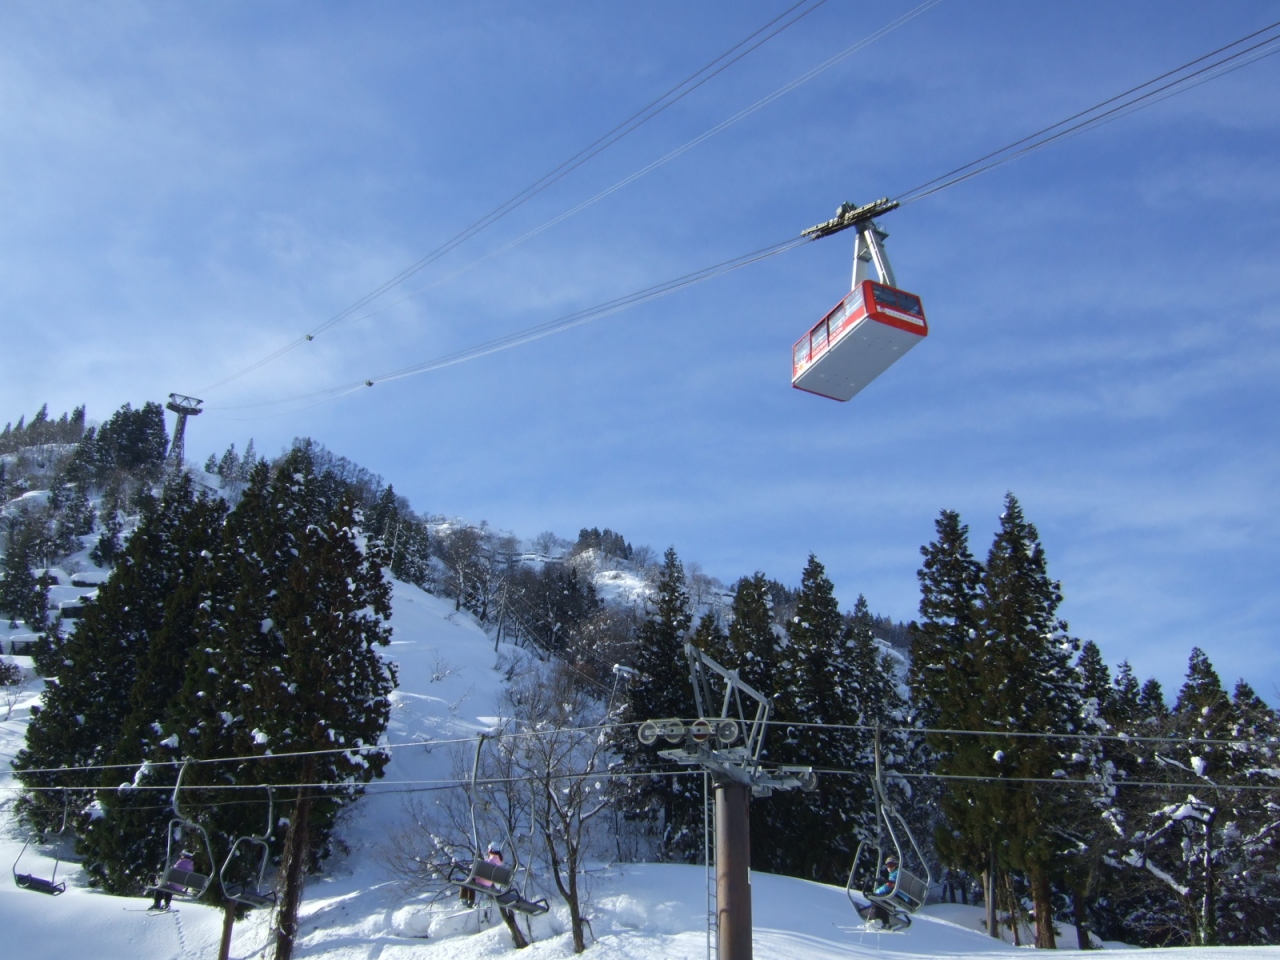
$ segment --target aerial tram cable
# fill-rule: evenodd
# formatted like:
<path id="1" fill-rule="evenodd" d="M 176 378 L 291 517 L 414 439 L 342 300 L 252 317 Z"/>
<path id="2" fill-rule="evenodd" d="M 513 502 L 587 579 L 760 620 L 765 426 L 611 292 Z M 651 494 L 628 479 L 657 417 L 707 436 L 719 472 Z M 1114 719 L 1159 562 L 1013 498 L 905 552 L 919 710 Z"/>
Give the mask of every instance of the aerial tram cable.
<path id="1" fill-rule="evenodd" d="M 1172 96 L 1279 52 L 1280 35 L 1275 32 L 1280 25 L 1277 21 L 1077 113 L 897 195 L 896 200 L 904 206 L 986 172 L 1051 143 Z M 1192 67 L 1266 34 L 1270 36 L 1190 73 L 1185 72 Z M 1145 90 L 1140 96 L 1131 96 Z"/>
<path id="2" fill-rule="evenodd" d="M 828 0 L 799 0 L 778 15 L 579 151 L 378 287 L 307 333 L 291 341 L 267 356 L 235 373 L 202 387 L 202 391 L 213 390 L 267 364 L 348 318 L 390 290 L 507 215 L 625 137 L 823 5 Z"/>
<path id="3" fill-rule="evenodd" d="M 214 408 L 224 410 L 240 410 L 303 403 L 288 414 L 315 406 L 378 383 L 424 373 L 472 360 L 555 334 L 666 295 L 680 289 L 788 251 L 803 244 L 857 226 L 898 207 L 949 188 L 1066 137 L 1080 133 L 1130 112 L 1180 93 L 1280 51 L 1280 20 L 1244 37 L 1190 61 L 1151 80 L 1026 137 L 898 195 L 897 199 L 886 198 L 858 208 L 845 203 L 831 221 L 810 228 L 797 237 L 789 238 L 756 251 L 554 320 L 451 354 L 384 374 L 326 389 L 275 400 Z M 1187 74 L 1189 68 L 1224 53 L 1217 59 Z M 1257 43 L 1230 53 L 1225 52 L 1257 38 Z M 1155 87 L 1151 86 L 1170 76 L 1176 78 Z M 871 228 L 883 235 L 876 224 Z"/>
<path id="4" fill-rule="evenodd" d="M 943 0 L 925 0 L 921 4 L 779 88 L 610 186 L 503 245 L 424 285 L 416 288 L 398 299 L 378 306 L 357 316 L 344 317 L 343 321 L 358 322 L 378 315 L 410 300 L 427 290 L 445 285 L 480 265 L 526 242 L 624 188 L 784 96 L 925 12 Z"/>

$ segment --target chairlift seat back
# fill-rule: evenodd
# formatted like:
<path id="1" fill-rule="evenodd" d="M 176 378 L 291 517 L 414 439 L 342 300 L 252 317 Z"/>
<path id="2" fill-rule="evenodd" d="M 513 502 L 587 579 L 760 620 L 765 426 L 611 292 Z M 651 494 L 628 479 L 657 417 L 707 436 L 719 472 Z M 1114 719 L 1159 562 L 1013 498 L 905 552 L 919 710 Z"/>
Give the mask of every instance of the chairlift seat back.
<path id="1" fill-rule="evenodd" d="M 484 883 L 477 884 L 476 881 L 487 881 L 494 886 L 505 888 L 510 886 L 514 878 L 514 871 L 510 868 L 503 864 L 493 863 L 483 859 L 476 859 L 472 865 L 471 872 L 463 885 L 474 885 L 484 890 Z"/>
<path id="2" fill-rule="evenodd" d="M 907 905 L 908 909 L 913 911 L 919 908 L 927 900 L 928 888 L 925 880 L 903 869 L 899 869 L 896 886 L 893 894 Z"/>
<path id="3" fill-rule="evenodd" d="M 169 867 L 156 885 L 147 892 L 157 890 L 197 898 L 202 895 L 209 885 L 210 877 L 196 872 L 175 867 Z"/>

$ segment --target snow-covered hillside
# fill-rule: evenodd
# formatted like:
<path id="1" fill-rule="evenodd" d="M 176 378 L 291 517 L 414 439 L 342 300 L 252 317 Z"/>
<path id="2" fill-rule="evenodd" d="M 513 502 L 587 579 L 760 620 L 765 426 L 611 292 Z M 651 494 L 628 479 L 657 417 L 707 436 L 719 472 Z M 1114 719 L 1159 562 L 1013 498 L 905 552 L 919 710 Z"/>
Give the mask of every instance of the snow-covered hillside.
<path id="1" fill-rule="evenodd" d="M 349 849 L 308 885 L 297 957 L 450 960 L 513 954 L 507 930 L 482 908 L 463 910 L 454 899 L 434 904 L 407 894 L 391 880 L 377 852 L 403 818 L 405 790 L 453 776 L 450 751 L 429 743 L 465 737 L 492 727 L 502 686 L 499 657 L 510 657 L 465 614 L 454 613 L 453 604 L 405 584 L 395 585 L 392 657 L 399 665 L 401 679 L 387 740 L 396 747 L 384 781 L 376 782 L 340 834 Z M 222 913 L 186 903 L 167 914 L 148 915 L 145 900 L 110 897 L 87 887 L 75 866 L 62 865 L 58 874 L 69 882 L 65 896 L 49 897 L 21 890 L 7 877 L 0 884 L 0 926 L 9 945 L 5 954 L 32 960 L 90 957 L 106 960 L 163 960 L 216 955 Z M 883 934 L 862 928 L 841 889 L 776 876 L 753 876 L 756 956 L 781 960 L 829 960 L 887 955 L 943 957 L 1004 954 L 1016 949 L 992 940 L 977 930 L 977 908 L 942 906 L 927 909 L 904 934 Z M 589 914 L 595 939 L 587 953 L 602 960 L 692 960 L 706 956 L 706 876 L 702 868 L 664 865 L 603 865 L 592 874 Z M 29 685 L 0 731 L 0 858 L 7 866 L 18 856 L 24 840 L 11 814 L 16 789 L 6 763 L 20 746 L 31 707 L 41 694 L 38 681 Z M 552 912 L 533 921 L 534 945 L 522 954 L 530 960 L 571 955 L 566 913 L 553 901 Z M 236 927 L 233 958 L 270 956 L 270 915 L 257 910 Z M 26 852 L 21 869 L 47 877 L 55 866 L 48 847 Z M 1280 948 L 1249 949 L 1254 957 L 1280 960 Z M 1179 957 L 1197 958 L 1222 951 L 1173 950 Z"/>

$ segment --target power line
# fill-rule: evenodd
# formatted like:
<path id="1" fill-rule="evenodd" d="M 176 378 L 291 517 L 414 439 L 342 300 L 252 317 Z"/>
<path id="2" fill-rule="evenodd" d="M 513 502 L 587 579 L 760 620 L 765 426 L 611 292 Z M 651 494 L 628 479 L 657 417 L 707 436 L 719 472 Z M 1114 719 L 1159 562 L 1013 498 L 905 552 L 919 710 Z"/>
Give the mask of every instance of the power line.
<path id="1" fill-rule="evenodd" d="M 224 385 L 278 358 L 339 323 L 516 209 L 678 102 L 725 70 L 823 5 L 828 0 L 800 0 L 607 132 L 474 222 L 407 268 L 312 330 L 238 372 L 199 389 L 204 392 Z"/>

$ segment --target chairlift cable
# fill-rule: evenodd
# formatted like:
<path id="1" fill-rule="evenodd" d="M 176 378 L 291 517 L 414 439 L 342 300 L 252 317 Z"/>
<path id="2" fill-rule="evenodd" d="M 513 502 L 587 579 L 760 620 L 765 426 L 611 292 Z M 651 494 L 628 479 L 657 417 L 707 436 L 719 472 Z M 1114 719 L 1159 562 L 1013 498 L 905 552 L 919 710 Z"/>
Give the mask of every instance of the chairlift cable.
<path id="1" fill-rule="evenodd" d="M 418 740 L 353 748 L 343 747 L 283 753 L 168 760 L 150 760 L 132 763 L 66 766 L 24 769 L 16 772 L 23 775 L 105 772 L 111 770 L 136 770 L 144 763 L 152 767 L 179 767 L 188 762 L 195 766 L 253 761 L 289 760 L 303 757 L 357 753 L 392 752 L 398 749 L 475 744 L 477 735 L 437 740 Z M 1280 739 L 1274 737 L 1255 739 L 1240 738 L 1234 739 L 1222 738 L 1133 736 L 1125 734 L 1085 734 L 1070 732 L 1044 732 L 993 730 L 971 730 L 898 726 L 880 726 L 882 731 L 888 733 L 961 735 L 994 738 L 1028 738 L 1109 741 L 1124 743 L 1165 743 L 1190 747 L 1205 746 L 1253 747 L 1280 750 Z M 593 724 L 549 730 L 517 730 L 502 734 L 507 739 L 523 739 L 587 733 L 640 726 L 638 721 Z M 770 720 L 765 724 L 800 729 L 832 730 L 865 733 L 874 731 L 876 725 L 817 723 Z M 105 789 L 98 785 L 20 786 L 0 784 L 0 789 L 39 790 L 90 790 Z M 156 787 L 131 786 L 127 789 L 159 789 L 172 790 L 172 786 Z M 202 785 L 198 789 L 222 789 L 218 787 Z"/>
<path id="2" fill-rule="evenodd" d="M 799 0 L 791 6 L 632 115 L 474 222 L 392 278 L 307 333 L 241 370 L 201 388 L 205 392 L 224 385 L 278 358 L 339 323 L 516 209 L 675 104 L 706 83 L 823 5 L 828 0 Z"/>

